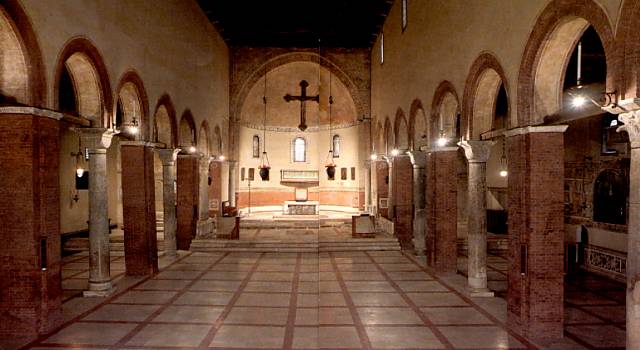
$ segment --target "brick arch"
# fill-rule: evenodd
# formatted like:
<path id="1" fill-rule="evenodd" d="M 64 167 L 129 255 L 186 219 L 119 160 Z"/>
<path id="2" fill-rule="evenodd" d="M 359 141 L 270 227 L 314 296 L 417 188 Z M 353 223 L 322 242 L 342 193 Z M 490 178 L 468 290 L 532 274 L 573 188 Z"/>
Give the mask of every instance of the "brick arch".
<path id="1" fill-rule="evenodd" d="M 198 151 L 205 155 L 205 156 L 209 156 L 211 153 L 210 131 L 208 122 L 206 120 L 201 123 L 198 133 L 198 141 L 197 145 Z"/>
<path id="2" fill-rule="evenodd" d="M 419 150 L 417 149 L 424 144 L 425 146 L 428 141 L 429 131 L 429 125 L 425 111 L 422 102 L 418 99 L 414 99 L 411 105 L 409 117 L 409 129 L 410 145 L 411 149 Z M 424 135 L 425 140 L 419 140 L 423 138 Z"/>
<path id="3" fill-rule="evenodd" d="M 163 94 L 156 104 L 153 121 L 154 134 L 152 139 L 156 142 L 164 142 L 169 148 L 177 147 L 178 143 L 178 137 L 176 113 L 172 100 L 168 94 Z M 168 133 L 163 129 L 168 128 Z M 161 126 L 163 130 L 160 130 Z M 166 141 L 169 141 L 168 145 Z"/>
<path id="4" fill-rule="evenodd" d="M 517 91 L 518 101 L 517 105 L 517 126 L 540 124 L 544 117 L 555 113 L 560 110 L 562 103 L 562 88 L 565 70 L 572 51 L 584 31 L 591 24 L 599 36 L 604 48 L 607 66 L 607 76 L 606 83 L 607 91 L 612 91 L 616 74 L 613 62 L 614 56 L 614 39 L 610 21 L 605 12 L 594 0 L 552 0 L 545 8 L 539 16 L 526 44 L 519 71 Z M 511 122 L 512 128 L 516 124 Z"/>
<path id="5" fill-rule="evenodd" d="M 431 106 L 431 116 L 429 122 L 430 135 L 428 135 L 430 140 L 437 140 L 440 129 L 440 123 L 444 126 L 446 137 L 455 137 L 455 130 L 450 130 L 455 128 L 456 119 L 455 118 L 460 109 L 460 102 L 454 86 L 451 82 L 445 80 L 441 82 L 435 90 Z M 443 116 L 443 112 L 453 112 Z"/>
<path id="6" fill-rule="evenodd" d="M 123 100 L 124 121 L 129 123 L 132 119 L 133 108 L 135 110 L 140 128 L 140 139 L 147 140 L 152 139 L 153 130 L 152 125 L 150 122 L 148 97 L 141 78 L 135 70 L 131 69 L 124 73 L 120 79 L 116 90 L 117 96 L 114 105 L 114 109 L 118 99 L 135 97 L 137 100 L 138 106 L 132 105 Z M 115 115 L 115 109 L 111 112 Z M 136 96 L 130 96 L 134 94 Z"/>
<path id="7" fill-rule="evenodd" d="M 14 64 L 9 70 L 15 72 L 18 68 L 21 74 L 14 74 L 9 83 L 5 86 L 4 77 L 0 77 L 0 94 L 8 93 L 6 104 L 17 104 L 30 105 L 38 107 L 46 107 L 46 82 L 41 50 L 30 20 L 18 0 L 4 0 L 0 5 L 0 28 L 7 37 L 0 45 L 3 49 L 5 45 L 12 45 L 15 50 L 1 50 L 6 54 L 13 51 L 11 60 Z M 14 40 L 5 40 L 13 37 Z"/>
<path id="8" fill-rule="evenodd" d="M 77 103 L 83 104 L 82 99 L 89 100 L 87 108 L 94 107 L 94 104 L 98 104 L 100 116 L 95 116 L 100 119 L 92 121 L 95 123 L 99 121 L 99 126 L 105 127 L 109 127 L 113 121 L 113 114 L 111 113 L 113 106 L 113 99 L 107 70 L 100 53 L 90 40 L 84 37 L 76 37 L 69 40 L 64 46 L 58 57 L 55 70 L 55 76 L 53 90 L 53 105 L 55 110 L 59 109 L 59 96 L 60 80 L 63 68 L 70 58 L 74 61 L 70 63 L 69 70 L 76 70 L 76 73 L 70 71 L 74 83 Z"/>
<path id="9" fill-rule="evenodd" d="M 239 91 L 232 99 L 231 105 L 232 109 L 232 119 L 239 119 L 243 104 L 253 86 L 267 73 L 267 74 L 276 68 L 289 63 L 298 62 L 307 62 L 320 63 L 321 66 L 328 70 L 342 82 L 349 92 L 355 105 L 358 118 L 368 115 L 366 109 L 356 85 L 346 72 L 345 72 L 336 64 L 327 58 L 316 53 L 308 52 L 293 52 L 279 55 L 268 60 L 266 62 L 256 66 L 244 81 L 240 83 Z"/>
<path id="10" fill-rule="evenodd" d="M 186 109 L 183 113 L 180 120 L 178 132 L 178 137 L 179 147 L 186 151 L 192 146 L 197 146 L 196 124 L 195 123 L 194 118 L 190 110 Z"/>
<path id="11" fill-rule="evenodd" d="M 615 71 L 619 73 L 615 82 L 616 90 L 620 92 L 622 99 L 640 97 L 640 30 L 640 2 L 632 0 L 625 0 L 622 5 L 621 14 L 617 27 L 616 38 L 616 61 L 618 64 Z"/>
<path id="12" fill-rule="evenodd" d="M 395 147 L 404 150 L 408 150 L 410 146 L 410 137 L 408 125 L 405 115 L 404 111 L 400 108 L 398 108 L 395 115 L 394 124 L 394 133 Z"/>
<path id="13" fill-rule="evenodd" d="M 384 154 L 390 154 L 394 144 L 395 144 L 393 127 L 391 121 L 389 117 L 385 117 L 384 130 Z"/>
<path id="14" fill-rule="evenodd" d="M 509 91 L 506 76 L 502 67 L 495 55 L 489 52 L 485 52 L 480 54 L 471 66 L 465 83 L 465 87 L 463 95 L 462 108 L 461 132 L 465 139 L 479 139 L 479 134 L 490 130 L 493 125 L 493 117 L 495 113 L 496 102 L 501 84 L 507 93 L 507 100 L 509 97 Z M 489 125 L 488 129 L 476 130 L 480 126 L 485 126 Z"/>

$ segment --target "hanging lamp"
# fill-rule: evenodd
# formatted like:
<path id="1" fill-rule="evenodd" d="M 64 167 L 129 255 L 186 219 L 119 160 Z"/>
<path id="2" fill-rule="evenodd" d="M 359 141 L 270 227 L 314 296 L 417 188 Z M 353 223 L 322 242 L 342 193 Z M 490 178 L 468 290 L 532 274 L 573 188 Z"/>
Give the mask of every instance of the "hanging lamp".
<path id="1" fill-rule="evenodd" d="M 500 167 L 499 176 L 502 177 L 507 177 L 508 175 L 507 164 L 507 160 L 505 152 L 505 149 L 506 139 L 504 139 L 502 145 L 502 154 L 500 160 Z"/>
<path id="2" fill-rule="evenodd" d="M 260 164 L 258 167 L 260 176 L 262 181 L 269 181 L 270 166 L 268 156 L 266 149 L 266 132 L 267 110 L 267 99 L 266 95 L 267 91 L 267 70 L 266 53 L 265 56 L 265 70 L 264 77 L 263 100 L 263 151 L 261 155 Z"/>
<path id="3" fill-rule="evenodd" d="M 332 88 L 332 74 L 329 69 L 329 96 L 328 100 L 329 104 L 329 150 L 327 155 L 327 159 L 325 164 L 328 180 L 335 180 L 336 163 L 334 163 L 333 150 L 334 145 L 333 144 L 332 119 L 332 107 L 333 103 Z M 321 61 L 321 55 L 319 58 L 319 81 L 320 83 Z M 319 52 L 320 54 L 320 47 Z"/>

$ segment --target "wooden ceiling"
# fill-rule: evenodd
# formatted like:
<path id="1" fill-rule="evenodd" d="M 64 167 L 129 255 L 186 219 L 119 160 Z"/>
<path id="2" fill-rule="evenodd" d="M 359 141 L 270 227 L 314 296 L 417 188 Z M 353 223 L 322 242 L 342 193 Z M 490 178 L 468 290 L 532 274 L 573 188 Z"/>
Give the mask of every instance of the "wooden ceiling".
<path id="1" fill-rule="evenodd" d="M 297 47 L 301 48 L 318 47 L 318 39 L 321 39 L 321 47 L 366 48 L 372 47 L 394 0 L 245 0 L 198 0 L 199 5 L 216 28 L 230 46 L 269 47 Z"/>

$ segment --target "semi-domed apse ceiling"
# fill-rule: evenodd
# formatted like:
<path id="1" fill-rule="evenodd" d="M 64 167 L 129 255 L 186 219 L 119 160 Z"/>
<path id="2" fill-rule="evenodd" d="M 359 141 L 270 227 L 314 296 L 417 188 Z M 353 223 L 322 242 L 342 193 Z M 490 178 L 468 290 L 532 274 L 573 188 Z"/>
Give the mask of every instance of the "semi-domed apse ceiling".
<path id="1" fill-rule="evenodd" d="M 357 113 L 353 99 L 345 85 L 325 68 L 318 69 L 319 64 L 311 62 L 292 62 L 275 68 L 267 73 L 266 88 L 267 107 L 266 122 L 267 129 L 287 131 L 297 130 L 300 123 L 301 105 L 299 101 L 285 101 L 284 96 L 288 94 L 295 96 L 301 96 L 301 89 L 300 82 L 304 80 L 309 84 L 306 90 L 306 96 L 312 96 L 319 95 L 319 102 L 313 101 L 306 101 L 306 121 L 310 131 L 320 128 L 328 128 L 330 123 L 335 128 L 351 126 L 357 124 Z M 259 129 L 263 128 L 264 116 L 265 77 L 261 76 L 251 88 L 242 105 L 240 121 L 242 125 Z M 333 104 L 331 108 L 331 118 L 329 114 L 329 94 L 333 97 Z M 318 87 L 319 76 L 321 85 Z"/>

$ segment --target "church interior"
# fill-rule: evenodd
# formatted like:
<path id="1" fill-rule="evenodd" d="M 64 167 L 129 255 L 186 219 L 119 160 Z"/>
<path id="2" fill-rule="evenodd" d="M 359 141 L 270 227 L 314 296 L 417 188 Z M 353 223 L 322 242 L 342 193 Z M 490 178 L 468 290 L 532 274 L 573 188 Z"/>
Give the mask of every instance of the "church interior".
<path id="1" fill-rule="evenodd" d="M 640 30 L 640 0 L 325 0 L 321 1 L 105 0 L 0 0 L 0 333 L 0 350 L 43 349 L 640 349 Z"/>

